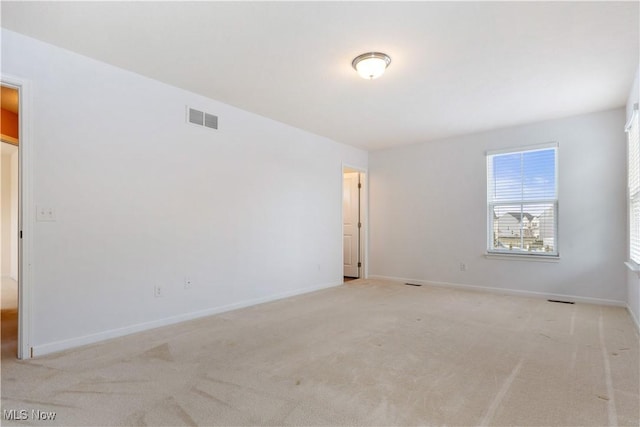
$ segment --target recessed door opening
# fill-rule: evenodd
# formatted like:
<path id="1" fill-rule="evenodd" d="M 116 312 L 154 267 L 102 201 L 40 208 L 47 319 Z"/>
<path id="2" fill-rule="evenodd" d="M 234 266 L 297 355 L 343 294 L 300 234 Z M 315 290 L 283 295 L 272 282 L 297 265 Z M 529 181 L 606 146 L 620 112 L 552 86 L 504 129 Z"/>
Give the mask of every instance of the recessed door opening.
<path id="1" fill-rule="evenodd" d="M 0 197 L 1 201 L 0 218 L 0 237 L 1 257 L 0 268 L 1 290 L 1 317 L 2 357 L 16 357 L 18 353 L 18 322 L 19 266 L 19 182 L 20 173 L 19 168 L 20 163 L 19 156 L 20 123 L 19 112 L 19 89 L 2 84 L 0 93 L 1 107 L 0 135 L 1 145 L 0 180 Z"/>
<path id="2" fill-rule="evenodd" d="M 365 173 L 354 168 L 344 167 L 343 173 L 343 274 L 345 282 L 364 277 L 364 236 L 365 214 L 364 191 Z"/>

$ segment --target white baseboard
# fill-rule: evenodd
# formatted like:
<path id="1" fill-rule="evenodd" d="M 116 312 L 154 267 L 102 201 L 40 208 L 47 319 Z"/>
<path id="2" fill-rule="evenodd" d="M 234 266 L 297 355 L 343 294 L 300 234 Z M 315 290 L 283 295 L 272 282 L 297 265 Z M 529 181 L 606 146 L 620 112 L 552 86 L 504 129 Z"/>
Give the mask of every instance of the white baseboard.
<path id="1" fill-rule="evenodd" d="M 540 292 L 489 287 L 473 285 L 431 281 L 415 279 L 375 275 L 370 275 L 369 279 L 376 279 L 387 280 L 406 283 L 411 283 L 441 287 L 455 288 L 473 291 L 493 293 L 508 295 L 530 297 L 548 299 L 567 300 L 584 303 L 613 306 L 626 307 L 626 302 L 622 301 L 578 296 L 561 294 L 544 293 Z"/>
<path id="2" fill-rule="evenodd" d="M 160 327 L 230 311 L 290 297 L 333 287 L 341 285 L 344 282 L 340 281 L 298 289 L 268 296 L 198 311 L 183 314 L 161 319 L 97 333 L 55 342 L 33 346 L 32 356 L 36 357 L 107 340 Z"/>

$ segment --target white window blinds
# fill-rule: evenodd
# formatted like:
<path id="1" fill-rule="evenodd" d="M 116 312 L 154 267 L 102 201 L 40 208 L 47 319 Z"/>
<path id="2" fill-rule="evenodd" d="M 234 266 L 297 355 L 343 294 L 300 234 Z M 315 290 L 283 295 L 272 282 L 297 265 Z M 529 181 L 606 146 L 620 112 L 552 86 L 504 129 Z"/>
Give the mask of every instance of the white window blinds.
<path id="1" fill-rule="evenodd" d="M 629 251 L 630 259 L 640 265 L 640 137 L 639 122 L 637 104 L 636 105 L 632 117 L 626 127 L 628 135 L 628 196 L 629 218 Z"/>
<path id="2" fill-rule="evenodd" d="M 528 255 L 558 256 L 557 230 L 558 208 L 557 185 L 557 144 L 553 143 L 514 151 L 488 152 L 487 160 L 488 252 Z"/>

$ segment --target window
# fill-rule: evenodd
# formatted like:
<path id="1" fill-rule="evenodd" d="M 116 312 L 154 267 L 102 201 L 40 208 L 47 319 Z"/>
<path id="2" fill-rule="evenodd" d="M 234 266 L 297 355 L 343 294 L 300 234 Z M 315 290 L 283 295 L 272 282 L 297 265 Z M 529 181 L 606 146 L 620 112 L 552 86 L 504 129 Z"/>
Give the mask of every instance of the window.
<path id="1" fill-rule="evenodd" d="M 628 196 L 629 218 L 629 257 L 635 263 L 640 264 L 640 134 L 637 104 L 635 104 L 635 108 L 631 119 L 625 128 L 628 133 Z"/>
<path id="2" fill-rule="evenodd" d="M 493 152 L 487 154 L 488 253 L 497 253 L 548 256 L 558 256 L 557 226 L 558 220 L 557 173 L 557 144 L 553 143 L 525 149 Z"/>

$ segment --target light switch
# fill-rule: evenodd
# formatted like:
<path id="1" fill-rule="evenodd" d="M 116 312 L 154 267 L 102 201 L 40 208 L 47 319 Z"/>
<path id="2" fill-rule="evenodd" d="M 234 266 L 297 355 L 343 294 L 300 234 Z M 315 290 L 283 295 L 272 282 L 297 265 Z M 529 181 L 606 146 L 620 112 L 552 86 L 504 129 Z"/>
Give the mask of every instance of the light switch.
<path id="1" fill-rule="evenodd" d="M 46 221 L 51 222 L 56 221 L 55 210 L 51 207 L 42 206 L 38 206 L 36 210 L 36 220 L 42 222 Z"/>

